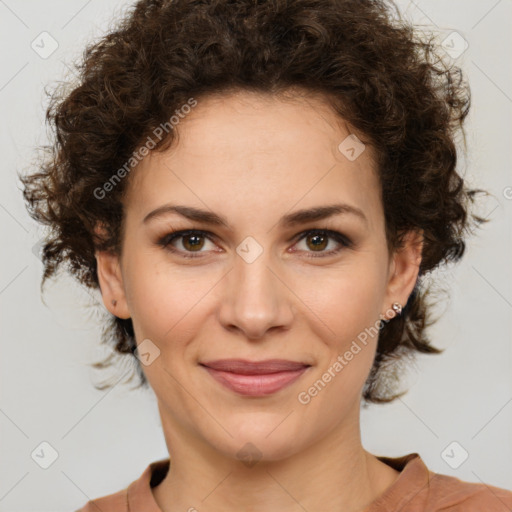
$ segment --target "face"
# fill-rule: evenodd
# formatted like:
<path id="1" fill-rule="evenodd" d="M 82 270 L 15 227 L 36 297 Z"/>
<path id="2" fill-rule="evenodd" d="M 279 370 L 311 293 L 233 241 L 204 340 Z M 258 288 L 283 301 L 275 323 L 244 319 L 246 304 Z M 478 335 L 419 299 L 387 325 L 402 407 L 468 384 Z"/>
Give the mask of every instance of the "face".
<path id="1" fill-rule="evenodd" d="M 354 155 L 347 147 L 350 131 L 319 97 L 287 99 L 243 92 L 201 100 L 191 113 L 179 123 L 179 143 L 162 153 L 149 154 L 132 173 L 125 202 L 126 226 L 121 258 L 97 252 L 99 277 L 105 304 L 117 317 L 132 319 L 138 345 L 145 340 L 148 364 L 142 367 L 156 395 L 168 439 L 193 441 L 211 452 L 235 458 L 245 443 L 252 443 L 263 459 L 277 460 L 307 448 L 321 439 L 356 435 L 361 393 L 374 359 L 380 315 L 389 316 L 392 302 L 406 303 L 416 281 L 420 251 L 408 242 L 403 250 L 388 256 L 381 191 L 370 146 L 355 146 Z M 301 370 L 258 377 L 231 378 L 231 387 L 220 382 L 230 375 L 205 368 L 204 363 L 224 359 L 259 361 L 278 359 L 301 363 Z"/>

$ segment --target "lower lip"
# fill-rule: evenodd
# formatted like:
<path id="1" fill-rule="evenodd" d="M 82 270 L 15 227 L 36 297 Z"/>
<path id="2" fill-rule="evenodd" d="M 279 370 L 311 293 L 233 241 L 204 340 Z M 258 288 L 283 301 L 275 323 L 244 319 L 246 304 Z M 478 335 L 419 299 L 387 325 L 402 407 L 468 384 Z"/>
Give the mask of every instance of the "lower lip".
<path id="1" fill-rule="evenodd" d="M 210 374 L 215 379 L 226 387 L 240 394 L 248 396 L 264 396 L 272 394 L 280 390 L 289 385 L 299 378 L 309 367 L 305 367 L 295 371 L 284 371 L 270 374 L 248 375 L 237 374 L 213 369 L 208 367 L 204 367 Z"/>

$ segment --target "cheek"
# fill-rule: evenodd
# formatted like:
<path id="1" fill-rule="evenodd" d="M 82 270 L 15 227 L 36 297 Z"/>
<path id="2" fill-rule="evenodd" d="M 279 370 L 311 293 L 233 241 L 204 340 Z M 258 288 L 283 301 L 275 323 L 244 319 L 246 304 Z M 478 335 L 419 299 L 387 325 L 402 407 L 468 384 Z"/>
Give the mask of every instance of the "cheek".
<path id="1" fill-rule="evenodd" d="M 332 338 L 336 339 L 338 344 L 345 344 L 348 338 L 355 337 L 366 328 L 375 324 L 379 317 L 381 297 L 381 288 L 380 277 L 376 267 L 364 264 L 359 267 L 355 265 L 347 266 L 334 272 L 327 272 L 323 275 L 317 272 L 314 279 L 304 278 L 297 294 L 307 307 L 305 313 L 310 317 L 315 316 L 319 319 L 324 331 Z"/>
<path id="2" fill-rule="evenodd" d="M 170 329 L 194 307 L 208 289 L 207 284 L 196 279 L 188 272 L 175 266 L 168 265 L 157 251 L 138 251 L 134 247 L 134 251 L 126 261 L 125 291 L 126 290 L 133 321 L 145 329 L 149 328 L 153 334 L 160 338 L 165 337 L 165 333 Z"/>
<path id="3" fill-rule="evenodd" d="M 326 415 L 330 418 L 325 428 L 330 428 L 338 419 L 346 416 L 360 399 L 360 394 L 369 374 L 374 360 L 379 330 L 379 305 L 376 290 L 378 286 L 378 275 L 367 267 L 367 271 L 338 274 L 338 279 L 332 277 L 318 283 L 323 293 L 314 293 L 311 297 L 315 299 L 303 312 L 310 320 L 310 328 L 319 342 L 316 346 L 320 366 L 305 384 L 297 398 L 300 407 L 308 414 L 307 418 L 313 428 L 315 419 L 319 415 Z"/>
<path id="4" fill-rule="evenodd" d="M 128 281 L 130 308 L 137 344 L 148 338 L 159 349 L 158 364 L 145 367 L 144 370 L 150 381 L 156 378 L 155 372 L 164 367 L 172 371 L 178 378 L 183 370 L 183 362 L 194 363 L 196 355 L 193 342 L 200 334 L 208 319 L 212 317 L 212 310 L 214 303 L 215 284 L 220 277 L 211 273 L 198 277 L 198 269 L 164 265 L 160 262 L 142 262 L 143 257 L 133 258 L 127 267 L 129 277 Z"/>

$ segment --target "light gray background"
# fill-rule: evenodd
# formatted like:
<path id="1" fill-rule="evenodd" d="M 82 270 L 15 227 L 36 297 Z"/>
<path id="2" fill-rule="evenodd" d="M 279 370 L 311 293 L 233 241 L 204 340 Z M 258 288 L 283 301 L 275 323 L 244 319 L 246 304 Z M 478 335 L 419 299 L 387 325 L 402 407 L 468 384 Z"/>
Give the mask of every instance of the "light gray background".
<path id="1" fill-rule="evenodd" d="M 32 249 L 44 232 L 29 218 L 24 206 L 15 171 L 30 168 L 35 146 L 46 142 L 44 86 L 73 75 L 67 65 L 80 56 L 85 43 L 104 34 L 112 19 L 131 3 L 119 0 L 22 0 L 0 0 L 1 69 L 0 74 L 0 142 L 2 162 L 0 196 L 1 251 L 0 298 L 1 329 L 0 386 L 0 511 L 72 511 L 90 499 L 120 490 L 140 475 L 149 462 L 168 456 L 152 392 L 131 391 L 120 384 L 108 393 L 94 390 L 88 363 L 98 355 L 100 328 L 86 305 L 88 297 L 69 277 L 48 285 L 44 306 L 39 291 L 42 265 Z M 460 164 L 471 185 L 485 188 L 495 195 L 484 203 L 480 213 L 492 220 L 476 238 L 471 238 L 467 253 L 459 267 L 441 272 L 451 285 L 451 298 L 445 306 L 444 316 L 431 332 L 435 345 L 448 349 L 440 356 L 422 356 L 408 374 L 409 393 L 395 403 L 362 410 L 362 434 L 364 447 L 378 455 L 397 456 L 418 451 L 430 469 L 462 479 L 512 489 L 512 341 L 511 230 L 512 206 L 511 139 L 511 0 L 426 0 L 413 2 L 406 0 L 397 2 L 407 17 L 419 24 L 434 24 L 445 37 L 455 29 L 470 45 L 457 60 L 469 78 L 474 102 L 467 127 L 469 154 Z M 47 470 L 41 469 L 30 456 L 42 441 L 50 442 L 60 456 Z M 30 45 L 44 30 L 50 33 L 60 46 L 49 58 L 41 58 Z M 442 455 L 454 440 L 470 455 L 456 470 L 449 466 Z M 448 454 L 459 457 L 460 447 Z"/>

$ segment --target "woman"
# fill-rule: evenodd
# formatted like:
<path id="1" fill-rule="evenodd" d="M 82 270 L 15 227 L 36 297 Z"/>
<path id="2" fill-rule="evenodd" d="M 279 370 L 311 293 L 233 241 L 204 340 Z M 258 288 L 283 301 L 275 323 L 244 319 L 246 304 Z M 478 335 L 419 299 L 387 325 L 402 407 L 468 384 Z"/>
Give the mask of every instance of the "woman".
<path id="1" fill-rule="evenodd" d="M 456 172 L 457 154 L 454 140 L 469 110 L 469 91 L 458 70 L 437 59 L 433 43 L 419 40 L 407 24 L 393 20 L 386 2 L 344 0 L 242 1 L 141 0 L 113 32 L 87 49 L 78 87 L 55 96 L 47 114 L 57 133 L 55 151 L 38 174 L 25 178 L 25 199 L 34 218 L 54 228 L 44 249 L 45 281 L 65 261 L 82 284 L 100 290 L 111 320 L 104 339 L 136 362 L 140 381 L 155 391 L 170 458 L 154 462 L 125 490 L 88 502 L 80 511 L 130 512 L 320 510 L 366 511 L 511 510 L 512 492 L 431 472 L 416 452 L 396 458 L 374 456 L 362 447 L 359 419 L 361 400 L 383 404 L 401 396 L 387 363 L 419 353 L 439 353 L 425 334 L 430 308 L 421 278 L 442 263 L 461 260 L 468 232 L 484 220 L 468 212 L 475 195 Z"/>

